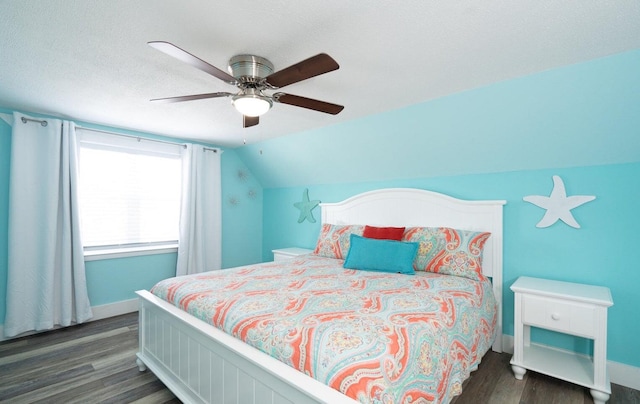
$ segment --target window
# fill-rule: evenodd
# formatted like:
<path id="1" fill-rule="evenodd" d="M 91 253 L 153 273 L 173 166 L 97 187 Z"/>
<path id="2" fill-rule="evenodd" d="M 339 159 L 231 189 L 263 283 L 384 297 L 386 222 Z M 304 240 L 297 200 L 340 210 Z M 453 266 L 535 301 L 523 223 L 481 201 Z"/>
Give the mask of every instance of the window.
<path id="1" fill-rule="evenodd" d="M 108 250 L 113 251 L 151 249 L 159 246 L 178 245 L 181 185 L 181 146 L 94 133 L 84 130 L 80 132 L 79 163 L 79 199 L 83 242 L 85 249 L 85 255 L 102 254 Z"/>

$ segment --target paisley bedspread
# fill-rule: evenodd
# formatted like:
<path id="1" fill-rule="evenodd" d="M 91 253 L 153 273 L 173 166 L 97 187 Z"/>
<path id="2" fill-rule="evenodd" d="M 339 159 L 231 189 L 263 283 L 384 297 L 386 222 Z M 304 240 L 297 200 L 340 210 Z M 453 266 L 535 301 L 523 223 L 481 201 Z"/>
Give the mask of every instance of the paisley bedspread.
<path id="1" fill-rule="evenodd" d="M 496 305 L 490 282 L 419 271 L 415 276 L 344 269 L 340 260 L 308 255 L 291 259 L 167 279 L 153 286 L 152 293 L 200 319 L 217 327 L 310 376 L 363 403 L 447 403 L 456 395 L 460 394 L 462 384 L 492 344 L 496 319 Z"/>

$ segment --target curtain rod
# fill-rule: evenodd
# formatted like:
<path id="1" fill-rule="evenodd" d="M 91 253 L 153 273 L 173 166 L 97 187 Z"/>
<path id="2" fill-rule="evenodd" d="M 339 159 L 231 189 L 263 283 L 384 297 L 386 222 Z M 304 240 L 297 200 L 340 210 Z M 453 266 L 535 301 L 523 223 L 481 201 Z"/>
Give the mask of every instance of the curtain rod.
<path id="1" fill-rule="evenodd" d="M 136 139 L 140 142 L 142 140 L 174 145 L 181 146 L 186 149 L 187 145 L 186 144 L 143 137 L 102 130 L 84 127 L 80 126 L 76 126 L 77 129 L 118 136 L 131 138 Z M 21 117 L 22 123 L 27 123 L 28 121 L 40 123 L 45 128 L 49 123 L 45 120 L 41 120 L 23 117 Z M 219 149 L 213 148 L 203 147 L 203 151 L 213 151 L 214 153 L 218 153 Z"/>
<path id="2" fill-rule="evenodd" d="M 174 142 L 155 139 L 138 136 L 108 131 L 90 128 L 80 126 L 76 126 L 77 130 L 78 129 L 100 133 L 108 134 L 118 136 L 130 138 L 137 139 L 139 142 L 143 140 L 174 145 L 181 146 L 186 149 L 186 144 Z"/>
<path id="3" fill-rule="evenodd" d="M 21 121 L 24 123 L 27 123 L 28 121 L 40 123 L 43 127 L 46 127 L 48 124 L 49 123 L 45 120 L 32 119 L 32 118 L 21 117 Z"/>
<path id="4" fill-rule="evenodd" d="M 108 134 L 118 136 L 126 137 L 136 139 L 140 142 L 142 140 L 155 142 L 181 146 L 186 149 L 187 145 L 183 143 L 174 142 L 144 137 L 114 132 L 96 129 L 79 126 L 75 126 L 78 129 L 100 133 Z M 203 151 L 213 151 L 214 153 L 218 153 L 220 149 L 214 148 L 203 147 Z"/>

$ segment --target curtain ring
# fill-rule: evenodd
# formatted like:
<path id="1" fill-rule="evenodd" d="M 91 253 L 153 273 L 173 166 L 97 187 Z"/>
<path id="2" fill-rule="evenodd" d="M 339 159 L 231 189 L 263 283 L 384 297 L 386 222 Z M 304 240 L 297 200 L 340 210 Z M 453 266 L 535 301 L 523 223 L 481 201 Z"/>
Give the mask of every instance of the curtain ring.
<path id="1" fill-rule="evenodd" d="M 49 124 L 48 123 L 46 120 L 42 120 L 30 119 L 23 117 L 21 117 L 21 119 L 23 123 L 27 123 L 29 121 L 38 122 L 42 125 L 41 126 L 45 127 Z"/>

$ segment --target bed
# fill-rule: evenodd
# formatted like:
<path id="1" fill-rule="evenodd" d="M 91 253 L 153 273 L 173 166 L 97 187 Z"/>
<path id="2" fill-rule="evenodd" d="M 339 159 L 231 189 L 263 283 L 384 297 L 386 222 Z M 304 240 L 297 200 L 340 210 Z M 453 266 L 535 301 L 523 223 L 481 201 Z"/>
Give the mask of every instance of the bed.
<path id="1" fill-rule="evenodd" d="M 141 371 L 148 368 L 184 402 L 206 403 L 320 403 L 389 402 L 390 397 L 404 397 L 397 402 L 448 402 L 459 390 L 462 382 L 477 365 L 489 344 L 497 352 L 502 352 L 502 207 L 505 201 L 466 201 L 430 191 L 400 188 L 367 192 L 337 203 L 321 203 L 323 229 L 366 225 L 414 228 L 450 228 L 491 235 L 484 242 L 481 279 L 477 281 L 450 275 L 417 272 L 413 276 L 341 268 L 347 257 L 333 258 L 315 254 L 275 263 L 267 263 L 191 276 L 189 286 L 185 286 L 187 279 L 178 278 L 178 285 L 161 282 L 151 291 L 138 291 L 140 302 L 140 347 L 136 360 Z M 436 303 L 465 318 L 461 327 L 470 329 L 468 335 L 458 330 L 453 344 L 447 341 L 444 345 L 456 347 L 455 352 L 445 354 L 464 358 L 446 367 L 448 373 L 442 386 L 421 385 L 412 375 L 416 368 L 431 363 L 419 354 L 425 350 L 412 348 L 396 334 L 381 332 L 382 340 L 393 340 L 394 353 L 360 351 L 360 345 L 381 346 L 374 334 L 383 328 L 373 316 L 356 319 L 344 312 L 350 301 L 368 301 L 367 307 L 359 307 L 357 311 L 378 311 L 370 308 L 388 305 L 388 291 L 368 290 L 369 299 L 339 290 L 341 285 L 370 285 L 376 283 L 402 291 L 402 298 L 392 297 L 403 304 L 402 314 L 393 313 L 394 321 L 408 323 L 427 312 L 420 308 L 413 312 L 408 307 L 442 286 L 461 289 L 453 293 L 447 288 L 447 298 Z M 203 286 L 208 282 L 225 286 L 221 290 L 233 297 L 234 289 L 248 288 L 252 298 L 241 302 L 241 306 L 264 312 L 274 312 L 256 297 L 272 289 L 272 301 L 286 300 L 287 311 L 295 313 L 293 323 L 318 323 L 329 332 L 318 338 L 289 324 L 280 324 L 265 320 L 261 314 L 247 321 L 237 317 L 238 310 L 225 306 L 225 316 L 231 320 L 227 326 L 215 320 L 215 309 L 213 315 L 204 310 L 218 304 L 201 299 L 210 293 Z M 466 322 L 465 309 L 449 304 L 452 295 L 463 295 L 483 306 L 496 305 L 492 319 L 481 317 L 481 327 Z M 306 348 L 296 353 L 276 345 L 282 338 Z M 469 289 L 487 289 L 493 300 L 473 297 Z M 335 307 L 326 314 L 319 309 L 337 302 L 341 312 L 327 321 L 318 320 L 336 314 Z M 302 299 L 316 312 L 302 314 L 296 309 Z M 305 281 L 284 281 L 279 277 L 292 272 Z M 412 335 L 424 332 L 412 326 L 402 329 Z M 310 345 L 333 348 L 326 352 L 312 350 Z M 457 341 L 465 339 L 478 350 L 469 349 Z M 247 332 L 245 326 L 251 322 L 262 326 Z M 292 289 L 301 289 L 304 296 L 291 297 Z M 311 292 L 305 288 L 313 282 L 321 287 Z M 400 390 L 393 392 L 396 380 L 404 380 Z M 397 351 L 409 350 L 413 356 L 400 356 Z M 352 332 L 354 327 L 371 332 L 363 334 Z M 353 369 L 348 372 L 337 366 L 338 362 Z M 233 275 L 234 280 L 220 278 L 227 272 Z M 352 335 L 363 337 L 354 345 Z M 369 365 L 375 362 L 384 364 L 375 369 Z M 427 285 L 425 291 L 417 289 L 418 284 Z M 443 319 L 436 328 L 450 320 Z M 247 343 L 232 335 L 246 338 Z M 310 273 L 311 280 L 302 277 Z M 443 334 L 438 339 L 450 338 Z"/>

